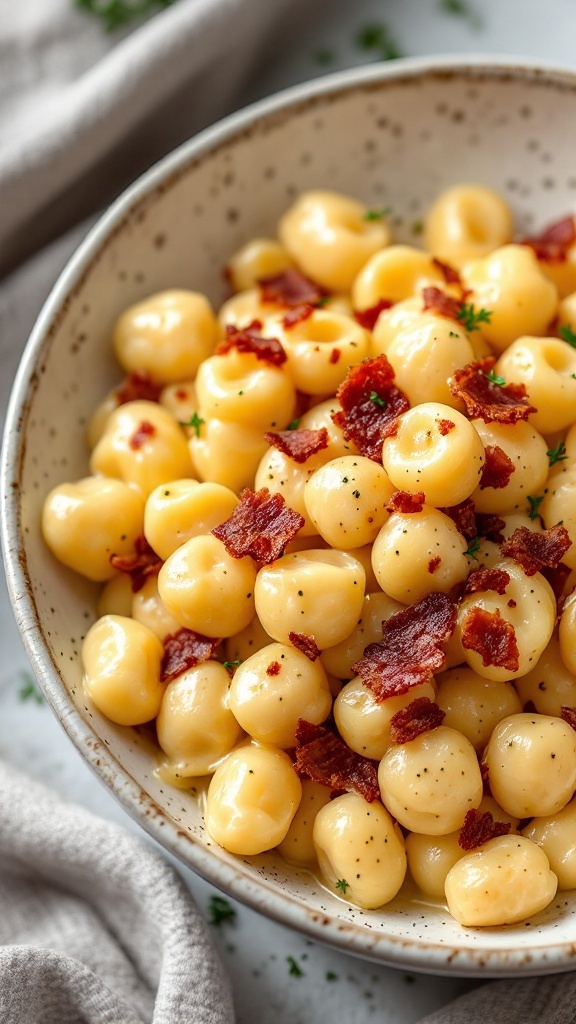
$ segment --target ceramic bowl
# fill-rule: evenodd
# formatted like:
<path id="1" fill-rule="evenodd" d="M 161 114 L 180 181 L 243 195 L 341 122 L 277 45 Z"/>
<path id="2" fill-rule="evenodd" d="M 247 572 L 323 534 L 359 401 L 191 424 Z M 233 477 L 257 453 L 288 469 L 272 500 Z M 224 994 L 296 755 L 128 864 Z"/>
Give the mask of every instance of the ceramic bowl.
<path id="1" fill-rule="evenodd" d="M 438 192 L 448 184 L 478 181 L 502 191 L 512 206 L 519 232 L 526 233 L 576 208 L 576 174 L 573 137 L 576 118 L 576 76 L 558 70 L 467 58 L 400 61 L 327 77 L 252 106 L 202 133 L 153 168 L 108 210 L 72 258 L 47 301 L 25 351 L 9 409 L 3 460 L 3 524 L 8 580 L 17 620 L 33 666 L 53 710 L 87 762 L 144 828 L 185 863 L 223 891 L 307 935 L 368 959 L 430 972 L 470 975 L 510 975 L 568 970 L 576 964 L 576 894 L 562 893 L 542 914 L 515 927 L 463 930 L 442 907 L 401 896 L 378 912 L 363 912 L 328 893 L 310 873 L 290 867 L 275 853 L 243 858 L 228 854 L 210 841 L 195 798 L 159 782 L 145 736 L 107 722 L 85 699 L 81 683 L 80 647 L 95 612 L 96 589 L 55 562 L 40 539 L 39 520 L 44 495 L 56 484 L 86 474 L 85 430 L 88 413 L 119 377 L 109 345 L 111 327 L 121 310 L 152 292 L 173 286 L 205 291 L 217 305 L 226 296 L 222 269 L 229 255 L 251 236 L 273 233 L 280 212 L 305 188 L 329 187 L 362 198 L 368 205 L 391 206 L 395 239 L 414 242 L 415 225 Z"/>

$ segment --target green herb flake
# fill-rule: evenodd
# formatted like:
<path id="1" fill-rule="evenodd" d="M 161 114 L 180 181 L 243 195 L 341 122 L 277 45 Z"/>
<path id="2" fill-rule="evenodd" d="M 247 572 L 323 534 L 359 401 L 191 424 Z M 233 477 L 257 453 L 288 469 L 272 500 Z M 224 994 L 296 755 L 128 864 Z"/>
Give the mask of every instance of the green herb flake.
<path id="1" fill-rule="evenodd" d="M 179 421 L 179 424 L 183 427 L 193 428 L 198 439 L 200 436 L 200 430 L 201 426 L 205 423 L 205 420 L 199 416 L 199 414 L 195 411 L 191 417 L 189 421 Z"/>
<path id="2" fill-rule="evenodd" d="M 222 664 L 224 668 L 229 669 L 238 667 L 241 663 L 241 659 L 238 658 L 230 661 L 226 659 Z"/>
<path id="3" fill-rule="evenodd" d="M 451 16 L 461 17 L 469 23 L 471 27 L 477 30 L 483 28 L 483 21 L 479 14 L 471 8 L 467 0 L 439 0 L 438 6 L 440 10 Z"/>
<path id="4" fill-rule="evenodd" d="M 38 705 L 44 704 L 44 697 L 35 680 L 29 672 L 21 672 L 19 675 L 22 682 L 22 685 L 18 693 L 19 701 L 26 702 L 32 701 Z"/>
<path id="5" fill-rule="evenodd" d="M 141 20 L 158 9 L 162 9 L 171 5 L 176 0 L 73 0 L 76 7 L 100 19 L 106 32 L 111 32 L 134 20 Z"/>
<path id="6" fill-rule="evenodd" d="M 527 500 L 529 504 L 529 510 L 528 514 L 530 519 L 533 520 L 537 519 L 539 516 L 538 510 L 540 505 L 544 498 L 544 496 L 532 497 L 534 496 L 527 495 Z"/>
<path id="7" fill-rule="evenodd" d="M 477 553 L 480 548 L 480 540 L 478 536 L 473 539 L 464 553 L 465 555 L 477 561 Z"/>
<path id="8" fill-rule="evenodd" d="M 294 957 L 290 956 L 285 958 L 289 966 L 289 975 L 296 977 L 303 977 L 304 973 L 296 961 Z"/>
<path id="9" fill-rule="evenodd" d="M 423 221 L 417 220 L 412 223 L 411 230 L 413 235 L 418 236 L 423 233 L 424 227 Z"/>
<path id="10" fill-rule="evenodd" d="M 482 307 L 477 311 L 473 303 L 469 303 L 463 302 L 457 317 L 464 327 L 467 332 L 478 330 L 481 323 L 490 323 L 493 314 L 491 310 L 488 310 Z"/>
<path id="11" fill-rule="evenodd" d="M 338 979 L 338 975 L 334 972 L 332 971 L 327 971 L 325 975 L 325 980 L 331 982 L 329 981 L 334 981 Z"/>
<path id="12" fill-rule="evenodd" d="M 376 405 L 382 408 L 386 408 L 386 403 L 376 391 L 371 391 L 369 397 L 370 401 L 371 401 Z"/>
<path id="13" fill-rule="evenodd" d="M 485 373 L 485 377 L 492 383 L 499 386 L 505 386 L 506 382 L 505 378 L 502 377 L 495 374 L 493 370 L 492 370 L 487 373 Z"/>
<path id="14" fill-rule="evenodd" d="M 368 209 L 363 216 L 363 220 L 368 221 L 376 221 L 384 218 L 388 216 L 391 211 L 391 207 L 385 207 L 378 209 Z"/>
<path id="15" fill-rule="evenodd" d="M 321 66 L 327 66 L 333 63 L 335 59 L 335 55 L 331 50 L 327 49 L 321 49 L 315 52 L 314 58 L 316 63 Z"/>
<path id="16" fill-rule="evenodd" d="M 574 348 L 576 349 L 576 334 L 568 324 L 563 324 L 558 327 L 558 333 L 561 339 L 565 341 Z"/>
<path id="17" fill-rule="evenodd" d="M 349 883 L 343 878 L 337 880 L 335 884 L 336 889 L 337 889 L 344 895 L 349 887 Z"/>
<path id="18" fill-rule="evenodd" d="M 559 462 L 567 459 L 566 448 L 563 441 L 559 441 L 555 447 L 547 451 L 547 455 L 549 460 L 549 465 L 552 466 Z"/>
<path id="19" fill-rule="evenodd" d="M 230 904 L 228 900 L 223 897 L 216 895 L 210 896 L 209 907 L 209 921 L 213 926 L 218 927 L 225 923 L 233 923 L 237 916 L 235 908 Z"/>
<path id="20" fill-rule="evenodd" d="M 368 52 L 375 53 L 379 60 L 391 60 L 400 58 L 402 54 L 388 27 L 382 23 L 372 23 L 364 26 L 360 29 L 356 37 L 356 44 L 359 49 Z"/>
<path id="21" fill-rule="evenodd" d="M 289 430 L 295 430 L 299 428 L 300 423 L 300 419 L 296 418 L 298 419 L 295 419 L 289 423 L 286 429 Z"/>

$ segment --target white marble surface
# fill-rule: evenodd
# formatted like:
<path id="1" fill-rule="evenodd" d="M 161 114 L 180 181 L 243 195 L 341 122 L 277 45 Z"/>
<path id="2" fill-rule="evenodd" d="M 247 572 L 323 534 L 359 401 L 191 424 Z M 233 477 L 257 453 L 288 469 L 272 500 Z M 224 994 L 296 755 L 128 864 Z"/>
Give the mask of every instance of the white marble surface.
<path id="1" fill-rule="evenodd" d="M 401 55 L 468 52 L 516 55 L 576 67 L 576 3 L 566 0 L 436 0 L 318 0 L 307 24 L 293 26 L 239 101 L 239 105 L 290 84 L 340 68 L 378 58 L 378 49 L 361 49 L 356 39 L 367 24 L 385 25 Z M 236 920 L 215 930 L 215 936 L 234 984 L 239 1024 L 291 1024 L 319 1020 L 363 1024 L 375 1018 L 384 1024 L 411 1024 L 471 986 L 462 979 L 436 978 L 368 964 L 317 945 L 237 904 Z M 91 773 L 44 703 L 37 703 L 26 658 L 16 630 L 3 584 L 0 593 L 0 755 L 97 813 L 141 831 Z M 17 359 L 8 337 L 9 309 L 0 320 L 6 336 L 0 338 L 3 368 L 0 377 L 1 418 Z M 206 912 L 213 889 L 186 869 L 181 868 L 200 907 Z M 296 974 L 291 957 L 302 974 Z M 37 311 L 30 308 L 31 321 Z"/>

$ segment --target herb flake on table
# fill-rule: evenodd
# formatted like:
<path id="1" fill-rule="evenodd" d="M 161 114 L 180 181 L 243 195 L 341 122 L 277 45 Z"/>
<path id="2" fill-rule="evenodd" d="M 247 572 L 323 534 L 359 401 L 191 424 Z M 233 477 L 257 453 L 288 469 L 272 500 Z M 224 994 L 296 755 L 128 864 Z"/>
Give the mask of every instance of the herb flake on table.
<path id="1" fill-rule="evenodd" d="M 28 672 L 21 672 L 20 677 L 22 685 L 18 693 L 19 701 L 26 702 L 32 701 L 38 705 L 46 703 L 44 697 L 35 679 Z"/>
<path id="2" fill-rule="evenodd" d="M 445 13 L 452 16 L 459 17 L 468 22 L 471 27 L 479 31 L 483 26 L 483 20 L 479 13 L 465 0 L 438 0 L 438 5 L 440 10 Z"/>
<path id="3" fill-rule="evenodd" d="M 134 20 L 140 20 L 160 9 L 166 8 L 175 2 L 175 0 L 72 0 L 75 6 L 98 18 L 107 32 L 111 32 Z"/>
<path id="4" fill-rule="evenodd" d="M 356 44 L 358 48 L 368 53 L 376 59 L 383 60 L 390 60 L 397 59 L 403 56 L 387 25 L 383 23 L 371 23 L 362 27 L 358 32 L 356 38 Z"/>
<path id="5" fill-rule="evenodd" d="M 211 925 L 218 927 L 226 923 L 234 923 L 237 915 L 235 908 L 230 904 L 228 900 L 223 897 L 216 895 L 210 896 L 209 907 L 209 921 Z"/>
<path id="6" fill-rule="evenodd" d="M 289 975 L 296 977 L 303 977 L 304 973 L 298 964 L 293 956 L 287 956 L 286 960 L 289 966 Z"/>

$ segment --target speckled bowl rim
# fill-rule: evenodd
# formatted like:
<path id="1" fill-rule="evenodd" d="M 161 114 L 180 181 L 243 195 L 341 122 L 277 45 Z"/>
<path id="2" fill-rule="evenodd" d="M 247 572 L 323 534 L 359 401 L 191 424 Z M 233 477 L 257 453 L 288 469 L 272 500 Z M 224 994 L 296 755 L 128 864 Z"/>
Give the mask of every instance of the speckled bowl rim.
<path id="1" fill-rule="evenodd" d="M 101 743 L 94 744 L 97 735 L 79 715 L 48 652 L 27 575 L 26 554 L 21 539 L 18 489 L 12 485 L 19 476 L 26 448 L 25 431 L 28 413 L 38 382 L 37 368 L 46 354 L 63 309 L 92 266 L 124 224 L 132 209 L 145 197 L 173 184 L 197 160 L 270 118 L 283 115 L 291 117 L 317 101 L 358 90 L 425 78 L 479 81 L 483 79 L 539 82 L 576 93 L 576 73 L 559 65 L 493 55 L 462 55 L 403 59 L 389 64 L 369 65 L 338 72 L 285 90 L 251 105 L 199 133 L 156 164 L 123 193 L 101 217 L 67 263 L 42 309 L 23 354 L 9 401 L 1 460 L 0 523 L 8 588 L 23 643 L 44 692 L 62 726 L 94 772 L 128 812 L 158 842 L 207 881 L 253 909 L 312 938 L 347 953 L 392 966 L 414 969 L 425 973 L 468 976 L 509 976 L 546 974 L 570 970 L 576 966 L 576 941 L 512 949 L 468 948 L 419 939 L 414 941 L 369 931 L 305 907 L 289 893 L 277 890 L 271 880 L 247 878 L 240 861 L 237 868 L 219 860 L 213 853 L 190 840 Z"/>

